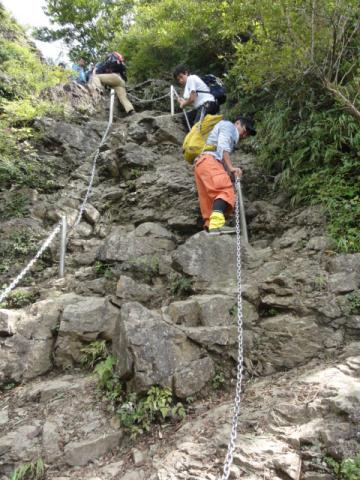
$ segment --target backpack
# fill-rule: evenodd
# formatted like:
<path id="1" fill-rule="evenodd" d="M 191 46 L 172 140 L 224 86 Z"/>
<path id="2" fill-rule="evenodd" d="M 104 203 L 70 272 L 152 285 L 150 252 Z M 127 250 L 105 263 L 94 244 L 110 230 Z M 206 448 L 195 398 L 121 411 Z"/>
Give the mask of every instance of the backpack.
<path id="1" fill-rule="evenodd" d="M 219 78 L 212 74 L 206 74 L 208 75 L 200 76 L 200 77 L 203 82 L 209 87 L 210 91 L 210 92 L 215 98 L 215 99 L 219 105 L 225 103 L 226 99 L 226 88 L 222 81 Z M 208 93 L 208 92 L 197 90 L 197 92 L 204 93 Z"/>
<path id="2" fill-rule="evenodd" d="M 186 161 L 191 164 L 196 157 L 201 154 L 206 144 L 207 137 L 211 131 L 218 122 L 223 119 L 223 115 L 213 115 L 208 114 L 204 118 L 201 123 L 199 122 L 195 123 L 191 130 L 189 131 L 184 140 L 183 145 L 183 154 Z"/>
<path id="3" fill-rule="evenodd" d="M 105 61 L 97 65 L 96 69 L 96 73 L 100 74 L 107 73 L 120 73 L 124 80 L 127 81 L 126 67 L 123 56 L 117 52 L 114 51 L 109 54 Z"/>

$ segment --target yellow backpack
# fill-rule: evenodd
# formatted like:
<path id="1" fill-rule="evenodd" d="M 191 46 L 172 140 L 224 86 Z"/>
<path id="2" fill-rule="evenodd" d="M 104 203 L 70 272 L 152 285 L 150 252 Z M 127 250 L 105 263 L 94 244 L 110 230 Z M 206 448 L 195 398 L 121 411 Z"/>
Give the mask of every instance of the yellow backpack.
<path id="1" fill-rule="evenodd" d="M 200 126 L 200 122 L 195 123 L 191 130 L 189 131 L 184 140 L 183 145 L 183 154 L 185 159 L 188 163 L 192 164 L 194 159 L 201 154 L 205 146 L 207 138 L 209 134 L 214 127 L 219 121 L 223 119 L 223 115 L 213 115 L 207 114 L 204 118 Z"/>

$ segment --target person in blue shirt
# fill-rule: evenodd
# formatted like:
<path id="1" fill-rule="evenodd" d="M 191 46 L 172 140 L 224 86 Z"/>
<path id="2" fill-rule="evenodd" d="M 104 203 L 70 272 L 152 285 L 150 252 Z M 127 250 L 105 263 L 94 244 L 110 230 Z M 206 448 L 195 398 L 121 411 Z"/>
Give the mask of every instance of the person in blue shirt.
<path id="1" fill-rule="evenodd" d="M 85 70 L 84 68 L 85 64 L 85 59 L 81 57 L 80 57 L 77 62 L 72 65 L 72 69 L 76 74 L 76 78 L 73 80 L 78 83 L 85 85 L 87 82 Z"/>
<path id="2" fill-rule="evenodd" d="M 201 213 L 204 220 L 204 227 L 211 233 L 217 233 L 225 230 L 224 226 L 226 217 L 230 214 L 234 207 L 235 203 L 235 194 L 233 185 L 231 179 L 232 174 L 238 177 L 242 176 L 242 171 L 239 167 L 235 167 L 232 163 L 230 156 L 239 140 L 245 138 L 250 135 L 255 135 L 256 131 L 251 120 L 243 116 L 238 116 L 234 123 L 227 120 L 222 120 L 218 122 L 208 136 L 203 152 L 195 159 L 194 173 L 199 199 Z"/>

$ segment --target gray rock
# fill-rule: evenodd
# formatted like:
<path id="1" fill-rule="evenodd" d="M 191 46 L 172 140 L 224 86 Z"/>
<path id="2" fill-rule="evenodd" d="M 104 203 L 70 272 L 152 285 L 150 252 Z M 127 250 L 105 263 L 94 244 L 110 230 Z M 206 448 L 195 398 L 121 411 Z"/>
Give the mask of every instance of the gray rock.
<path id="1" fill-rule="evenodd" d="M 308 233 L 305 228 L 293 227 L 285 232 L 282 237 L 275 239 L 273 243 L 274 248 L 287 248 L 294 245 L 298 244 L 301 242 L 306 240 L 308 236 Z"/>
<path id="2" fill-rule="evenodd" d="M 136 282 L 131 278 L 124 275 L 121 275 L 118 281 L 116 289 L 116 296 L 123 301 L 137 301 L 143 303 L 145 303 L 149 301 L 153 295 L 153 289 L 147 285 Z"/>
<path id="3" fill-rule="evenodd" d="M 356 290 L 360 285 L 360 269 L 358 272 L 354 272 L 350 273 L 344 272 L 335 273 L 331 275 L 328 280 L 329 286 L 330 291 L 337 294 L 341 294 L 350 292 Z"/>
<path id="4" fill-rule="evenodd" d="M 81 350 L 85 342 L 90 342 L 100 338 L 111 340 L 114 333 L 116 320 L 119 313 L 118 309 L 109 302 L 108 298 L 104 297 L 82 297 L 78 296 L 72 303 L 65 306 L 61 320 L 58 336 L 55 347 L 55 361 L 58 366 L 67 367 L 80 362 L 82 357 Z"/>
<path id="5" fill-rule="evenodd" d="M 222 326 L 200 327 L 188 327 L 183 329 L 187 336 L 197 343 L 204 346 L 208 347 L 219 346 L 227 346 L 234 345 L 237 341 L 237 328 L 234 324 L 234 326 Z"/>
<path id="6" fill-rule="evenodd" d="M 122 432 L 115 432 L 91 438 L 78 442 L 73 442 L 66 444 L 64 452 L 64 460 L 68 465 L 75 466 L 83 466 L 96 459 L 102 456 L 114 448 L 118 447 L 123 435 Z"/>
<path id="7" fill-rule="evenodd" d="M 337 255 L 336 257 L 330 258 L 327 262 L 327 270 L 331 273 L 341 273 L 345 272 L 350 273 L 355 273 L 360 271 L 360 253 L 353 254 L 349 254 Z"/>
<path id="8" fill-rule="evenodd" d="M 185 334 L 172 325 L 165 322 L 157 312 L 148 310 L 140 304 L 134 302 L 123 305 L 113 344 L 114 352 L 118 360 L 117 367 L 120 377 L 131 381 L 133 388 L 137 391 L 146 391 L 153 385 L 158 385 L 171 387 L 175 376 L 186 369 L 196 371 L 199 378 L 197 384 L 186 385 L 186 376 L 185 374 L 183 389 L 195 393 L 201 389 L 207 380 L 207 374 L 203 372 L 199 374 L 196 362 L 202 355 L 201 349 L 188 340 Z"/>
<path id="9" fill-rule="evenodd" d="M 116 227 L 108 237 L 100 248 L 97 255 L 100 260 L 107 261 L 131 261 L 135 263 L 139 261 L 139 257 L 153 257 L 173 250 L 175 247 L 172 234 L 168 231 L 158 224 L 152 223 L 144 223 L 139 226 L 132 232 L 126 234 L 122 227 Z"/>
<path id="10" fill-rule="evenodd" d="M 8 310 L 4 309 L 0 309 L 0 337 L 4 337 L 11 336 L 15 333 L 15 327 L 20 318 L 20 314 L 16 311 Z"/>
<path id="11" fill-rule="evenodd" d="M 42 437 L 43 445 L 44 459 L 46 463 L 54 463 L 61 457 L 62 453 L 60 445 L 61 438 L 58 425 L 54 422 L 46 421 L 44 424 Z"/>
<path id="12" fill-rule="evenodd" d="M 90 382 L 87 378 L 83 379 L 75 379 L 71 376 L 67 375 L 53 379 L 37 383 L 37 384 L 24 390 L 23 396 L 27 401 L 38 402 L 48 402 L 59 395 L 63 395 L 66 393 L 80 391 Z"/>
<path id="13" fill-rule="evenodd" d="M 134 465 L 137 466 L 144 464 L 147 458 L 147 456 L 146 452 L 138 450 L 139 449 L 133 449 L 132 452 L 132 456 Z"/>
<path id="14" fill-rule="evenodd" d="M 61 312 L 61 307 L 52 300 L 44 300 L 31 305 L 25 309 L 17 310 L 16 315 L 12 311 L 8 314 L 6 310 L 2 310 L 2 315 L 14 319 L 13 326 L 13 335 L 2 339 L 0 338 L 0 384 L 13 381 L 18 382 L 36 377 L 49 371 L 52 367 L 52 360 L 51 356 L 53 344 L 53 333 L 57 328 Z"/>
<path id="15" fill-rule="evenodd" d="M 215 236 L 210 236 L 204 231 L 193 236 L 182 245 L 174 252 L 173 257 L 174 267 L 193 277 L 195 281 L 195 288 L 208 289 L 215 288 L 219 291 L 235 288 L 236 282 L 236 272 L 235 268 L 236 248 L 235 237 L 231 235 Z M 234 262 L 227 262 L 229 258 L 234 259 Z"/>
<path id="16" fill-rule="evenodd" d="M 172 302 L 169 306 L 164 308 L 164 313 L 168 314 L 172 322 L 178 325 L 192 326 L 196 326 L 200 324 L 200 308 L 198 302 L 193 297 L 183 301 Z"/>
<path id="17" fill-rule="evenodd" d="M 323 350 L 327 342 L 332 338 L 332 344 L 337 345 L 341 344 L 341 338 L 336 339 L 331 329 L 323 328 L 319 327 L 311 316 L 298 318 L 296 316 L 284 314 L 286 315 L 279 315 L 263 320 L 260 325 L 262 330 L 260 338 L 261 338 L 256 354 L 260 361 L 266 361 L 278 368 L 291 368 L 319 355 Z"/>
<path id="18" fill-rule="evenodd" d="M 123 476 L 118 480 L 144 480 L 145 478 L 145 473 L 141 470 L 135 470 L 127 472 L 124 476 Z"/>
<path id="19" fill-rule="evenodd" d="M 6 407 L 0 410 L 0 425 L 4 425 L 8 422 L 9 418 L 8 411 L 8 407 Z"/>
<path id="20" fill-rule="evenodd" d="M 331 247 L 331 241 L 328 237 L 322 236 L 315 236 L 310 239 L 307 244 L 307 249 L 312 250 L 318 251 L 322 251 Z"/>
<path id="21" fill-rule="evenodd" d="M 214 363 L 210 357 L 204 357 L 192 362 L 190 366 L 174 374 L 174 393 L 179 398 L 186 398 L 191 396 L 195 393 L 200 391 L 213 377 L 215 374 L 215 370 Z"/>
<path id="22" fill-rule="evenodd" d="M 92 205 L 88 203 L 85 208 L 84 211 L 84 216 L 85 220 L 91 224 L 91 225 L 95 225 L 99 220 L 100 218 L 100 214 L 98 210 Z"/>

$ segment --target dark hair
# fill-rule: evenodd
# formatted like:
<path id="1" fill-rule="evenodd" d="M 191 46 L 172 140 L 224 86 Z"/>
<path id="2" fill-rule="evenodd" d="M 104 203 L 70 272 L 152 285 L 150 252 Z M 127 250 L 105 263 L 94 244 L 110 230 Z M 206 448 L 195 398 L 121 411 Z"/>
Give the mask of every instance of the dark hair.
<path id="1" fill-rule="evenodd" d="M 182 65 L 177 65 L 174 70 L 173 72 L 173 76 L 175 80 L 176 80 L 179 74 L 184 74 L 188 73 L 188 68 L 186 66 Z"/>
<path id="2" fill-rule="evenodd" d="M 248 134 L 253 136 L 257 133 L 252 120 L 250 118 L 242 116 L 243 115 L 239 115 L 235 118 L 235 122 L 238 121 L 240 121 L 245 128 L 248 133 Z"/>

